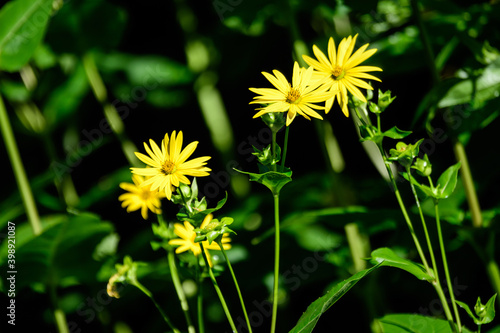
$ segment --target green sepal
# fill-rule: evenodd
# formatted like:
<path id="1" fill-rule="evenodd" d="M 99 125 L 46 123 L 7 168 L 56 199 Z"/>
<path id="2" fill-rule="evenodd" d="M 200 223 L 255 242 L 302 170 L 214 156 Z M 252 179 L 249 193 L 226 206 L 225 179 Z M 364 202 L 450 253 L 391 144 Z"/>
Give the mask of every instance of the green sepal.
<path id="1" fill-rule="evenodd" d="M 411 168 L 416 170 L 419 175 L 423 177 L 427 177 L 431 175 L 432 171 L 432 166 L 427 155 L 428 154 L 425 154 L 423 159 L 417 158 L 417 159 L 414 164 Z"/>
<path id="2" fill-rule="evenodd" d="M 283 112 L 271 112 L 265 114 L 260 117 L 266 125 L 270 128 L 272 132 L 277 133 L 286 123 L 285 117 Z"/>
<path id="3" fill-rule="evenodd" d="M 391 91 L 389 90 L 385 91 L 387 92 L 382 92 L 379 88 L 378 93 L 378 102 L 377 106 L 378 106 L 379 113 L 383 112 L 394 100 L 396 97 L 397 96 L 391 97 Z"/>
<path id="4" fill-rule="evenodd" d="M 439 178 L 435 190 L 437 199 L 445 199 L 449 197 L 453 192 L 456 186 L 457 182 L 458 171 L 462 163 L 459 162 L 454 165 L 450 167 L 446 170 L 443 173 Z"/>
<path id="5" fill-rule="evenodd" d="M 261 150 L 260 150 L 254 146 L 252 146 L 254 150 L 254 154 L 253 152 L 252 155 L 256 156 L 261 164 L 265 166 L 270 165 L 274 165 L 278 163 L 280 159 L 281 153 L 281 148 L 276 143 L 276 152 L 275 157 L 273 157 L 271 144 L 266 147 Z"/>
<path id="6" fill-rule="evenodd" d="M 474 309 L 475 315 L 470 308 L 466 303 L 462 302 L 456 300 L 455 302 L 466 311 L 470 318 L 472 318 L 475 324 L 479 326 L 480 325 L 487 324 L 494 320 L 495 314 L 495 301 L 497 294 L 494 294 L 484 306 L 481 301 L 479 296 Z"/>
<path id="7" fill-rule="evenodd" d="M 206 240 L 211 244 L 214 240 L 218 242 L 220 241 L 225 233 L 232 233 L 237 234 L 227 226 L 233 223 L 234 219 L 229 217 L 223 217 L 220 221 L 216 219 L 212 219 L 208 225 L 201 229 L 202 228 L 193 229 L 197 235 L 194 241 L 198 242 Z"/>
<path id="8" fill-rule="evenodd" d="M 396 161 L 406 168 L 406 167 L 410 167 L 413 163 L 413 159 L 418 156 L 420 143 L 421 144 L 424 139 L 422 139 L 413 144 L 407 144 L 401 141 L 396 144 L 396 149 L 390 149 L 389 154 L 388 160 L 392 161 Z"/>
<path id="9" fill-rule="evenodd" d="M 374 264 L 378 264 L 379 263 L 383 266 L 388 266 L 397 268 L 401 269 L 410 273 L 419 279 L 422 280 L 432 281 L 434 278 L 426 272 L 425 268 L 420 264 L 414 262 L 400 257 L 396 254 L 389 248 L 380 248 L 375 250 L 371 253 L 371 257 L 370 262 Z"/>
<path id="10" fill-rule="evenodd" d="M 259 174 L 242 171 L 234 168 L 234 170 L 243 174 L 249 175 L 250 181 L 255 181 L 268 187 L 274 195 L 278 195 L 282 187 L 288 183 L 292 181 L 291 174 L 292 176 L 292 171 L 286 167 L 284 172 L 270 171 L 263 173 Z"/>
<path id="11" fill-rule="evenodd" d="M 176 216 L 179 221 L 188 221 L 196 227 L 200 226 L 206 216 L 211 213 L 217 211 L 223 207 L 227 200 L 228 196 L 227 191 L 225 194 L 225 198 L 221 199 L 217 204 L 215 208 L 207 209 L 200 210 L 195 208 L 192 213 L 189 213 L 185 207 L 182 208 Z M 204 201 L 204 198 L 201 200 Z M 206 203 L 205 206 L 206 209 Z"/>

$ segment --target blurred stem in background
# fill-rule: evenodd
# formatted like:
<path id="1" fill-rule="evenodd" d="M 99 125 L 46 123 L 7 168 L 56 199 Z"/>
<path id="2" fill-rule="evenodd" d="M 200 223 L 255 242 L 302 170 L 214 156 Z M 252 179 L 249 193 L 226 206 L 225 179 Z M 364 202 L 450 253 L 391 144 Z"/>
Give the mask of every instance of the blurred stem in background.
<path id="1" fill-rule="evenodd" d="M 42 232 L 42 228 L 39 216 L 31 189 L 19 152 L 18 148 L 7 113 L 2 97 L 0 96 L 0 127 L 2 135 L 8 154 L 14 173 L 17 184 L 21 195 L 28 219 L 34 234 L 38 235 Z"/>
<path id="2" fill-rule="evenodd" d="M 483 227 L 483 222 L 482 213 L 478 198 L 464 145 L 459 138 L 454 138 L 453 147 L 457 162 L 461 163 L 460 173 L 462 182 L 463 182 L 470 213 L 471 214 L 472 224 L 475 228 L 479 228 Z M 428 60 L 428 64 L 432 75 L 434 85 L 439 83 L 440 79 L 433 50 L 421 15 L 418 0 L 411 0 L 412 9 L 419 28 L 421 40 L 423 44 Z M 495 260 L 493 252 L 489 252 L 485 255 L 480 254 L 485 252 L 476 248 L 479 256 L 484 258 L 486 269 L 494 290 L 500 294 L 500 268 Z M 454 45 L 455 41 L 452 40 L 450 45 Z M 474 244 L 476 242 L 472 239 L 470 243 Z M 491 237 L 496 237 L 493 232 Z M 500 305 L 500 299 L 497 299 L 497 300 Z M 441 62 L 439 65 L 442 66 Z"/>
<path id="3" fill-rule="evenodd" d="M 48 156 L 51 162 L 51 166 L 58 164 L 58 159 L 54 142 L 51 137 L 51 131 L 44 116 L 37 106 L 33 102 L 27 101 L 23 101 L 16 109 L 16 114 L 25 127 L 39 137 L 43 143 Z M 55 171 L 56 167 L 52 167 L 54 183 L 61 201 L 68 207 L 76 207 L 79 201 L 79 197 L 71 177 L 68 173 L 64 172 L 60 174 Z M 32 66 L 28 64 L 21 69 L 20 74 L 22 80 L 27 90 L 31 92 L 37 87 L 38 81 Z"/>
<path id="4" fill-rule="evenodd" d="M 213 54 L 215 48 L 211 48 L 207 40 L 197 33 L 197 18 L 191 9 L 184 0 L 176 0 L 175 3 L 177 7 L 177 20 L 184 34 L 185 42 L 185 50 L 187 65 L 191 72 L 198 74 L 194 87 L 199 106 L 214 145 L 219 152 L 224 166 L 228 166 L 233 158 L 234 146 L 234 136 L 231 124 L 220 91 L 216 86 L 218 79 L 217 72 L 211 69 L 215 66 L 216 55 Z M 244 175 L 233 173 L 231 169 L 226 175 L 231 186 L 232 191 L 236 196 L 241 197 L 247 195 L 250 189 L 249 183 Z"/>
<path id="5" fill-rule="evenodd" d="M 480 228 L 482 225 L 482 214 L 473 180 L 464 146 L 458 138 L 455 138 L 453 145 L 457 162 L 461 162 L 462 166 L 460 170 L 461 178 L 464 184 L 465 190 L 473 224 L 474 227 Z M 421 41 L 424 47 L 426 59 L 431 73 L 432 81 L 432 85 L 435 86 L 440 82 L 440 77 L 437 68 L 433 50 L 427 31 L 423 22 L 418 0 L 411 0 L 412 10 L 419 29 Z"/>
<path id="6" fill-rule="evenodd" d="M 127 138 L 124 129 L 124 124 L 116 109 L 107 99 L 107 92 L 103 81 L 97 68 L 93 54 L 90 52 L 84 55 L 83 60 L 84 69 L 93 92 L 96 99 L 102 105 L 105 117 L 109 124 L 112 131 L 113 131 L 120 142 L 124 153 L 130 165 L 137 167 L 141 166 L 140 162 L 135 156 L 135 152 L 138 150 L 134 143 Z"/>

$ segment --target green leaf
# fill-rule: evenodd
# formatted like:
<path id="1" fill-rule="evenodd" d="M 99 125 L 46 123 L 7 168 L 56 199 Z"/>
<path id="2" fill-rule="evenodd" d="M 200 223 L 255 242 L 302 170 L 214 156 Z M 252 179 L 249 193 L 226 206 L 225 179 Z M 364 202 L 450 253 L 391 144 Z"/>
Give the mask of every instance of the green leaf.
<path id="1" fill-rule="evenodd" d="M 242 171 L 234 169 L 236 171 L 245 174 L 249 175 L 250 181 L 255 181 L 268 187 L 274 195 L 278 195 L 282 187 L 288 183 L 292 181 L 291 174 L 292 176 L 292 171 L 288 169 L 286 172 L 282 172 L 270 171 L 262 174 L 258 174 L 247 172 Z"/>
<path id="2" fill-rule="evenodd" d="M 227 200 L 228 196 L 227 192 L 226 191 L 225 197 L 219 201 L 215 208 L 207 209 L 193 213 L 189 214 L 184 207 L 181 210 L 176 216 L 179 221 L 187 221 L 191 223 L 196 227 L 200 226 L 204 218 L 209 214 L 213 213 L 217 211 L 223 207 Z"/>
<path id="3" fill-rule="evenodd" d="M 500 59 L 497 60 L 484 68 L 483 74 L 476 79 L 472 78 L 461 81 L 454 85 L 438 103 L 438 107 L 443 108 L 461 104 L 469 103 L 473 100 L 476 102 L 483 102 L 497 97 L 500 90 Z"/>
<path id="4" fill-rule="evenodd" d="M 412 183 L 418 189 L 422 191 L 426 196 L 434 198 L 436 197 L 434 193 L 430 187 L 426 185 L 421 184 L 411 175 L 407 175 L 409 174 L 405 172 L 401 172 L 401 174 L 404 178 Z"/>
<path id="5" fill-rule="evenodd" d="M 101 221 L 97 216 L 86 213 L 76 216 L 62 216 L 51 224 L 44 228 L 42 233 L 37 236 L 30 236 L 16 243 L 16 267 L 21 268 L 25 275 L 17 281 L 16 287 L 21 289 L 33 283 L 40 282 L 44 284 L 51 283 L 55 285 L 61 285 L 95 281 L 96 275 L 102 264 L 93 259 L 93 254 L 104 238 L 113 232 L 113 227 L 110 223 Z M 4 250 L 1 271 L 7 271 L 5 256 L 8 252 Z"/>
<path id="6" fill-rule="evenodd" d="M 425 280 L 429 281 L 433 279 L 425 270 L 425 269 L 422 265 L 400 257 L 396 254 L 389 248 L 381 248 L 374 250 L 371 254 L 371 262 L 375 264 L 375 263 L 379 263 L 383 266 L 387 266 L 394 267 L 404 270 L 412 274 L 416 277 L 421 280 Z"/>
<path id="7" fill-rule="evenodd" d="M 43 38 L 45 32 L 49 17 L 52 11 L 52 0 L 17 0 L 8 3 L 0 10 L 0 70 L 4 70 L 12 72 L 21 69 L 30 59 Z"/>
<path id="8" fill-rule="evenodd" d="M 405 332 L 410 333 L 451 333 L 453 332 L 449 322 L 445 320 L 413 314 L 390 314 L 376 320 L 376 322 L 382 333 L 403 333 Z M 464 329 L 463 332 L 471 332 Z"/>
<path id="9" fill-rule="evenodd" d="M 312 332 L 318 321 L 321 315 L 325 312 L 353 287 L 356 283 L 374 270 L 379 267 L 380 264 L 377 265 L 359 272 L 347 279 L 337 284 L 324 295 L 309 305 L 307 309 L 300 318 L 294 328 L 288 333 L 308 333 Z"/>
<path id="10" fill-rule="evenodd" d="M 474 315 L 470 308 L 466 303 L 456 300 L 455 301 L 456 303 L 466 311 L 470 318 L 472 318 L 475 324 L 478 325 L 480 324 L 480 320 Z"/>
<path id="11" fill-rule="evenodd" d="M 480 319 L 480 324 L 487 324 L 493 321 L 495 317 L 495 301 L 497 294 L 495 294 L 487 301 L 486 305 L 482 305 L 481 301 L 479 297 L 478 298 L 475 308 L 476 313 Z"/>
<path id="12" fill-rule="evenodd" d="M 388 137 L 394 139 L 402 139 L 406 137 L 412 133 L 412 131 L 405 131 L 400 129 L 395 126 L 390 129 L 382 133 L 384 137 Z"/>
<path id="13" fill-rule="evenodd" d="M 456 186 L 457 182 L 458 171 L 461 165 L 459 162 L 454 165 L 448 168 L 439 178 L 437 182 L 436 189 L 436 194 L 438 199 L 444 199 L 449 197 L 453 192 Z"/>

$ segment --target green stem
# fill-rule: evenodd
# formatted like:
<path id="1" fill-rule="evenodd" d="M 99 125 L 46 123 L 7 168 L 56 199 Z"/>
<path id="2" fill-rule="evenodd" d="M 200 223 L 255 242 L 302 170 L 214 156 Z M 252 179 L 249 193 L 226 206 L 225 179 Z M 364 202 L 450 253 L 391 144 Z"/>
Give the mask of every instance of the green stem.
<path id="1" fill-rule="evenodd" d="M 175 333 L 180 333 L 180 331 L 175 327 L 166 314 L 156 301 L 153 296 L 151 292 L 149 290 L 136 280 L 132 284 L 142 291 L 145 295 L 149 297 L 156 307 L 167 324 L 174 332 Z"/>
<path id="2" fill-rule="evenodd" d="M 436 85 L 439 81 L 439 74 L 436 67 L 434 53 L 431 45 L 429 36 L 425 27 L 423 23 L 422 16 L 419 7 L 418 0 L 410 0 L 414 16 L 417 23 L 418 29 L 419 27 L 421 41 L 424 47 L 425 51 L 426 60 L 428 64 L 428 66 L 431 71 L 433 85 Z"/>
<path id="3" fill-rule="evenodd" d="M 413 226 L 406 209 L 393 175 L 392 171 L 383 151 L 381 146 L 379 144 L 379 148 L 384 160 L 391 182 L 394 192 L 408 227 L 422 262 L 425 267 L 427 272 L 431 271 L 425 257 L 418 239 L 415 233 Z"/>
<path id="4" fill-rule="evenodd" d="M 106 88 L 97 67 L 93 55 L 90 53 L 86 53 L 83 58 L 83 66 L 91 88 L 97 101 L 101 104 L 107 121 L 109 123 L 110 127 L 120 142 L 122 147 L 122 150 L 129 163 L 133 166 L 141 166 L 134 153 L 138 150 L 134 143 L 127 138 L 124 129 L 125 127 L 122 118 L 118 113 L 115 106 L 107 101 L 107 93 Z"/>
<path id="5" fill-rule="evenodd" d="M 472 176 L 464 146 L 458 139 L 456 139 L 453 146 L 455 154 L 457 161 L 461 162 L 460 174 L 464 186 L 473 224 L 474 227 L 479 228 L 482 226 L 482 214 Z"/>
<path id="6" fill-rule="evenodd" d="M 185 207 L 187 208 L 187 209 L 190 217 L 193 214 L 193 210 L 191 206 L 187 204 L 187 202 L 185 197 L 181 189 L 179 187 L 179 192 L 180 194 Z"/>
<path id="7" fill-rule="evenodd" d="M 457 327 L 458 325 L 458 332 L 462 332 L 460 317 L 458 312 L 458 308 L 455 299 L 454 292 L 450 277 L 448 266 L 444 244 L 442 235 L 440 219 L 439 214 L 438 204 L 438 200 L 435 200 L 434 202 L 436 221 L 438 236 L 442 257 L 443 265 L 445 272 L 446 279 L 451 301 L 455 316 Z"/>
<path id="8" fill-rule="evenodd" d="M 230 271 L 237 290 L 240 301 L 243 311 L 248 328 L 249 333 L 252 333 L 252 330 L 248 315 L 246 309 L 242 295 L 236 277 L 232 268 L 232 266 L 227 256 L 226 252 L 220 239 L 219 238 L 218 244 L 223 254 Z"/>
<path id="9" fill-rule="evenodd" d="M 209 264 L 208 259 L 206 256 L 205 250 L 203 246 L 202 242 L 199 242 L 203 258 L 205 262 L 206 267 L 208 268 L 209 274 L 220 301 L 233 332 L 233 333 L 237 333 L 237 330 L 234 323 L 226 303 L 219 286 L 216 280 L 212 270 Z"/>
<path id="10" fill-rule="evenodd" d="M 7 151 L 14 173 L 15 177 L 28 218 L 30 224 L 34 234 L 38 235 L 42 232 L 42 228 L 39 216 L 31 189 L 20 155 L 18 148 L 7 113 L 2 97 L 0 96 L 0 128 Z"/>
<path id="11" fill-rule="evenodd" d="M 284 142 L 284 148 L 282 156 L 281 171 L 282 172 L 283 172 L 285 167 L 285 163 L 287 152 L 288 141 L 289 133 L 289 126 L 286 126 Z"/>
<path id="12" fill-rule="evenodd" d="M 49 282 L 48 289 L 49 287 L 49 294 L 51 302 L 54 308 L 54 317 L 58 331 L 60 333 L 69 333 L 69 331 L 65 314 L 63 310 L 59 307 L 59 304 L 57 294 L 56 287 L 53 282 Z M 51 276 L 53 275 L 53 272 L 50 272 Z"/>
<path id="13" fill-rule="evenodd" d="M 273 194 L 274 201 L 275 223 L 275 255 L 274 274 L 273 297 L 272 323 L 271 326 L 271 333 L 274 333 L 276 329 L 277 311 L 278 305 L 279 283 L 279 270 L 280 248 L 280 234 L 279 211 L 279 193 Z"/>
<path id="14" fill-rule="evenodd" d="M 276 157 L 276 132 L 272 131 L 272 151 L 273 161 Z M 273 168 L 273 171 L 277 171 L 277 168 L 275 163 L 272 164 Z"/>
<path id="15" fill-rule="evenodd" d="M 410 185 L 414 196 L 419 213 L 427 243 L 429 253 L 431 257 L 432 264 L 434 275 L 434 285 L 439 296 L 448 321 L 453 322 L 453 318 L 447 301 L 442 288 L 439 276 L 436 262 L 432 245 L 428 231 L 423 213 L 417 193 L 414 184 L 410 181 Z M 411 177 L 411 173 L 410 167 L 406 167 L 406 171 L 409 177 Z"/>
<path id="16" fill-rule="evenodd" d="M 204 333 L 204 329 L 203 308 L 203 297 L 202 290 L 203 280 L 201 268 L 199 261 L 197 258 L 196 262 L 198 267 L 197 271 L 198 277 L 197 275 L 198 286 L 197 303 L 198 327 L 199 333 Z"/>

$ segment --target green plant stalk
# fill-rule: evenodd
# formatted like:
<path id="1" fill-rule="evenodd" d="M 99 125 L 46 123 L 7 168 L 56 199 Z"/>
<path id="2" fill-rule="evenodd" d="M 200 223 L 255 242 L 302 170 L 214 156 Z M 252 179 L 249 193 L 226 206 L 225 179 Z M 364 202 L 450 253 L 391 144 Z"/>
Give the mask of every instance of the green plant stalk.
<path id="1" fill-rule="evenodd" d="M 424 216 L 421 208 L 420 201 L 417 194 L 415 187 L 411 181 L 409 181 L 416 203 L 419 213 L 427 243 L 429 253 L 431 257 L 432 264 L 434 275 L 434 285 L 439 296 L 448 321 L 453 322 L 453 318 L 447 301 L 444 294 L 439 277 L 439 275 L 432 245 L 429 235 Z M 410 167 L 406 167 L 406 172 L 410 178 Z"/>
<path id="2" fill-rule="evenodd" d="M 188 327 L 188 333 L 195 333 L 195 329 L 192 323 L 189 312 L 189 306 L 184 291 L 182 287 L 177 268 L 175 262 L 175 255 L 173 250 L 169 248 L 168 253 L 168 259 L 170 271 L 173 283 L 177 293 Z"/>
<path id="3" fill-rule="evenodd" d="M 435 200 L 434 202 L 436 221 L 438 236 L 442 257 L 443 265 L 445 273 L 446 279 L 451 301 L 453 308 L 457 326 L 458 326 L 458 331 L 462 333 L 462 327 L 457 305 L 455 301 L 453 286 L 451 282 L 448 266 L 444 244 L 442 234 L 439 213 L 438 204 L 438 200 Z"/>
<path id="4" fill-rule="evenodd" d="M 461 162 L 460 174 L 464 186 L 473 224 L 474 227 L 478 228 L 482 227 L 482 215 L 480 206 L 468 161 L 467 155 L 464 147 L 462 143 L 457 139 L 456 139 L 453 145 L 454 151 L 457 161 Z"/>
<path id="5" fill-rule="evenodd" d="M 248 329 L 249 333 L 252 333 L 252 330 L 248 315 L 246 309 L 242 295 L 235 275 L 228 257 L 227 256 L 226 252 L 223 247 L 223 245 L 220 238 L 218 240 L 218 244 L 223 254 L 230 271 L 237 290 L 240 301 L 243 311 Z"/>
<path id="6" fill-rule="evenodd" d="M 141 165 L 135 156 L 135 152 L 138 150 L 134 143 L 127 138 L 124 131 L 124 122 L 114 106 L 107 101 L 107 93 L 106 88 L 95 63 L 92 53 L 86 53 L 83 58 L 83 66 L 92 90 L 97 101 L 101 104 L 106 118 L 112 130 L 120 142 L 125 156 L 130 164 L 133 166 L 140 167 Z"/>
<path id="7" fill-rule="evenodd" d="M 196 261 L 197 265 L 197 281 L 198 285 L 197 304 L 198 328 L 199 332 L 200 333 L 204 333 L 204 329 L 203 308 L 203 301 L 202 288 L 203 280 L 201 268 L 198 258 Z"/>
<path id="8" fill-rule="evenodd" d="M 286 126 L 284 142 L 284 147 L 282 156 L 281 167 L 281 172 L 283 172 L 285 167 L 285 163 L 287 152 L 288 143 L 289 131 L 289 126 Z"/>
<path id="9" fill-rule="evenodd" d="M 272 151 L 273 161 L 276 157 L 276 132 L 272 131 Z M 273 171 L 277 171 L 277 168 L 275 163 L 272 164 L 273 168 Z"/>
<path id="10" fill-rule="evenodd" d="M 19 188 L 21 196 L 28 218 L 30 224 L 34 234 L 38 235 L 42 232 L 42 228 L 39 215 L 36 206 L 32 191 L 22 162 L 18 148 L 7 113 L 2 97 L 0 96 L 0 128 L 9 158 L 14 172 L 15 178 Z"/>
<path id="11" fill-rule="evenodd" d="M 203 246 L 202 242 L 197 243 L 200 245 L 201 251 L 205 264 L 208 269 L 210 277 L 218 296 L 225 313 L 229 323 L 233 331 L 233 333 L 237 333 L 237 330 L 224 298 L 211 268 L 209 264 L 208 258 L 206 256 L 205 250 Z"/>
<path id="12" fill-rule="evenodd" d="M 54 308 L 54 312 L 53 310 L 55 322 L 59 333 L 69 333 L 69 329 L 67 323 L 66 317 L 64 312 L 59 306 L 59 304 L 56 289 L 54 282 L 49 282 L 48 286 L 50 299 L 52 304 Z M 53 274 L 52 269 L 50 274 L 53 278 Z"/>
<path id="13" fill-rule="evenodd" d="M 279 193 L 273 193 L 274 202 L 275 222 L 275 253 L 274 274 L 273 297 L 272 321 L 271 326 L 271 333 L 274 333 L 276 329 L 277 313 L 278 304 L 279 284 L 279 272 L 280 250 L 280 233 L 279 210 Z"/>
<path id="14" fill-rule="evenodd" d="M 167 324 L 173 331 L 175 333 L 180 333 L 180 331 L 175 327 L 166 314 L 156 301 L 150 291 L 140 283 L 138 281 L 134 281 L 133 284 L 135 286 L 142 291 L 145 295 L 149 297 L 156 307 Z"/>

